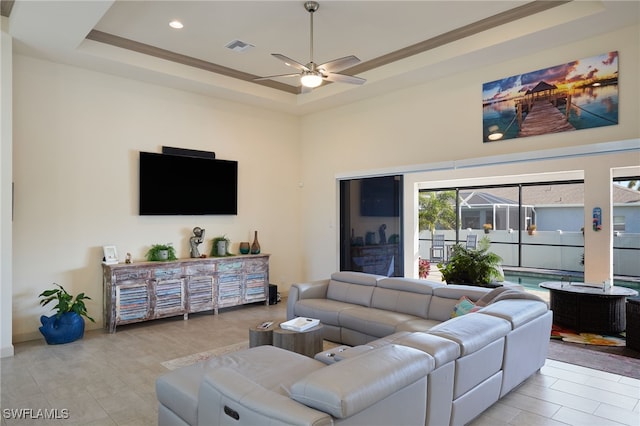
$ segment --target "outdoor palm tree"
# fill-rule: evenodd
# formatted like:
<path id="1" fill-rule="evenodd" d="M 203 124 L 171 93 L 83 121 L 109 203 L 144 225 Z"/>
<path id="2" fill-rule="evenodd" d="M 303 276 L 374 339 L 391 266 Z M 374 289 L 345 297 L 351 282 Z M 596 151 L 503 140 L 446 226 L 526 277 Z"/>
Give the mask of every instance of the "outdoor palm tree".
<path id="1" fill-rule="evenodd" d="M 419 231 L 428 230 L 433 234 L 437 226 L 446 229 L 455 229 L 456 222 L 455 201 L 455 191 L 440 191 L 436 192 L 419 192 Z"/>

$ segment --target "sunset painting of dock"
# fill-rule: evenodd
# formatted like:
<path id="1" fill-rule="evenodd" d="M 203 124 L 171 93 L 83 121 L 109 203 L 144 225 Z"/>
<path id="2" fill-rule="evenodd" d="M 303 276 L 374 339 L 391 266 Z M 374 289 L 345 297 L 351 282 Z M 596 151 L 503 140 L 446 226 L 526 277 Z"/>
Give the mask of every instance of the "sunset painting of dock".
<path id="1" fill-rule="evenodd" d="M 618 124 L 618 52 L 615 51 L 584 59 L 575 60 L 568 63 L 505 78 L 483 84 L 482 90 L 483 102 L 483 142 L 488 142 L 613 125 Z"/>

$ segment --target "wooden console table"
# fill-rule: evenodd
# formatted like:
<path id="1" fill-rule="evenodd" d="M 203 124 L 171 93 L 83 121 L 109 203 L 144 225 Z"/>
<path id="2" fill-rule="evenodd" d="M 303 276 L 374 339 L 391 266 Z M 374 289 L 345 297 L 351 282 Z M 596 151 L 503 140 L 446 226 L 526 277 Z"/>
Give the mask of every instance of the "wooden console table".
<path id="1" fill-rule="evenodd" d="M 543 282 L 539 286 L 550 290 L 550 308 L 553 312 L 553 322 L 580 332 L 611 333 L 618 333 L 624 331 L 626 327 L 626 318 L 625 303 L 626 297 L 638 295 L 637 291 L 623 287 L 614 286 L 605 292 L 602 287 L 591 286 L 583 284 L 573 284 L 562 282 Z"/>
<path id="2" fill-rule="evenodd" d="M 187 319 L 189 313 L 213 310 L 214 314 L 221 308 L 263 301 L 268 304 L 269 284 L 269 254 L 222 257 L 199 258 L 162 262 L 143 262 L 131 264 L 103 264 L 104 314 L 104 325 L 111 333 L 115 332 L 117 325 L 141 322 L 159 318 L 182 315 Z"/>

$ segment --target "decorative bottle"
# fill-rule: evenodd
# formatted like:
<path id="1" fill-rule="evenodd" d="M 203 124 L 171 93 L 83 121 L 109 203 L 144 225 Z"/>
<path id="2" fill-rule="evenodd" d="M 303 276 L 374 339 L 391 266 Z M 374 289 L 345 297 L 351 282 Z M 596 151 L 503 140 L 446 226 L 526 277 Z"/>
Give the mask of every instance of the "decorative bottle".
<path id="1" fill-rule="evenodd" d="M 254 240 L 251 246 L 251 254 L 259 254 L 260 252 L 260 245 L 258 241 L 258 235 L 257 231 L 255 231 L 254 236 Z"/>

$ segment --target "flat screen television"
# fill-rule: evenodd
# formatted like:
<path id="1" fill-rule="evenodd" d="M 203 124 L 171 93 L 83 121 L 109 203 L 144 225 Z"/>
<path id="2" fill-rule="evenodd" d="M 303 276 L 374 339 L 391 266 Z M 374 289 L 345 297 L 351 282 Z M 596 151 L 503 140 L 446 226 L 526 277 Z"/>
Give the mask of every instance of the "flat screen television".
<path id="1" fill-rule="evenodd" d="M 237 215 L 237 184 L 238 162 L 234 161 L 186 156 L 140 152 L 139 165 L 139 215 Z"/>

